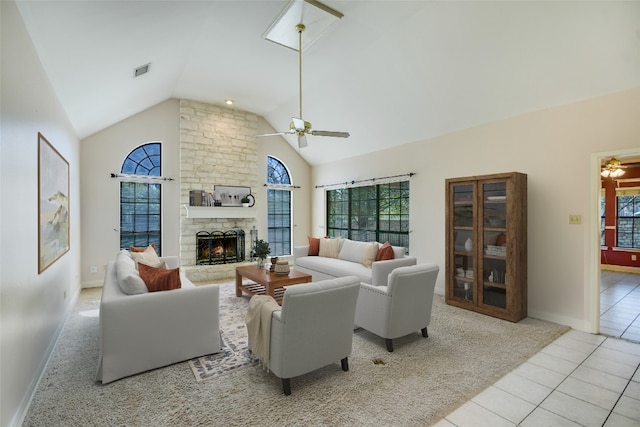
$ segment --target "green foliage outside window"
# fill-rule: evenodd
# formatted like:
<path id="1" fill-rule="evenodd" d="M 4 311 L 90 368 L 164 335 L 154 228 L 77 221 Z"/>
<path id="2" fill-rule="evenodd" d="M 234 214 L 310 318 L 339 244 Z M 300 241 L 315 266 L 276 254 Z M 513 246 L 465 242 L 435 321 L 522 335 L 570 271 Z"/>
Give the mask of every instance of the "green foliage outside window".
<path id="1" fill-rule="evenodd" d="M 389 241 L 392 245 L 409 247 L 409 181 L 398 182 L 368 186 L 327 190 L 327 232 L 330 237 L 341 237 L 359 241 L 375 241 L 382 242 Z"/>

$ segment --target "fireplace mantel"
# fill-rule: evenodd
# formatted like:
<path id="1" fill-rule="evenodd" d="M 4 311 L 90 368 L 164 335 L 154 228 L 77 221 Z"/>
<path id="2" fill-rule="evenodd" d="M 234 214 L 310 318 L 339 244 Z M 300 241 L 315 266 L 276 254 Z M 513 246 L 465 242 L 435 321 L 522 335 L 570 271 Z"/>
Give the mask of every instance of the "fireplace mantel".
<path id="1" fill-rule="evenodd" d="M 256 219 L 256 207 L 225 207 L 227 206 L 212 207 L 190 206 L 185 204 L 183 206 L 186 211 L 186 218 L 194 219 L 201 218 L 243 218 Z"/>

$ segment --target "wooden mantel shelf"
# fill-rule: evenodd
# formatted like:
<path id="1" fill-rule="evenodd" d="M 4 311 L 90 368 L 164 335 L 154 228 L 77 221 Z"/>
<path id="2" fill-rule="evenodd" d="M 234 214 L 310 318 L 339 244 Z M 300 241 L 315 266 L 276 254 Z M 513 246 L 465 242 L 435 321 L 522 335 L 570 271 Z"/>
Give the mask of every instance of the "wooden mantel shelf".
<path id="1" fill-rule="evenodd" d="M 183 206 L 186 211 L 186 218 L 194 219 L 201 218 L 249 218 L 256 219 L 256 207 L 240 207 L 218 206 L 211 207 L 191 206 L 184 204 Z"/>

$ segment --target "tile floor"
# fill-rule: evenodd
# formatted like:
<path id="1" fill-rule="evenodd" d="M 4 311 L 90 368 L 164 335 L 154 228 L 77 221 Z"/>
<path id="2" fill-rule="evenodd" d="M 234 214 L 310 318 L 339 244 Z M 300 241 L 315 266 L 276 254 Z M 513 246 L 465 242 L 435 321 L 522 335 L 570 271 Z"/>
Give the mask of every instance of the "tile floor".
<path id="1" fill-rule="evenodd" d="M 600 305 L 601 314 L 600 321 L 600 332 L 603 334 L 635 341 L 640 343 L 640 275 L 625 273 L 607 271 L 603 271 L 601 275 L 601 282 Z"/>
<path id="2" fill-rule="evenodd" d="M 559 338 L 520 366 L 437 423 L 435 427 L 530 426 L 614 426 L 619 427 L 640 426 L 640 276 L 630 274 L 603 272 L 601 282 L 601 335 L 595 335 L 572 330 Z"/>

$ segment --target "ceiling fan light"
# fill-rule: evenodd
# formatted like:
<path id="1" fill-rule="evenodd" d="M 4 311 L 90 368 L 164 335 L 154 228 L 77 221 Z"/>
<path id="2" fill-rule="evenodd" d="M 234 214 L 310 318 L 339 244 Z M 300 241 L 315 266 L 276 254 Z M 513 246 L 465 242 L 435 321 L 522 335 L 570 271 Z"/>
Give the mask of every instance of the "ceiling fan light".
<path id="1" fill-rule="evenodd" d="M 299 148 L 304 148 L 308 146 L 307 140 L 305 135 L 304 132 L 299 132 L 298 135 L 298 144 Z"/>
<path id="2" fill-rule="evenodd" d="M 624 175 L 625 171 L 621 169 L 616 169 L 611 172 L 611 177 L 620 177 L 620 176 Z"/>
<path id="3" fill-rule="evenodd" d="M 601 172 L 601 176 L 614 178 L 622 176 L 625 172 L 621 163 L 618 159 L 612 158 L 606 162 L 603 167 Z"/>

